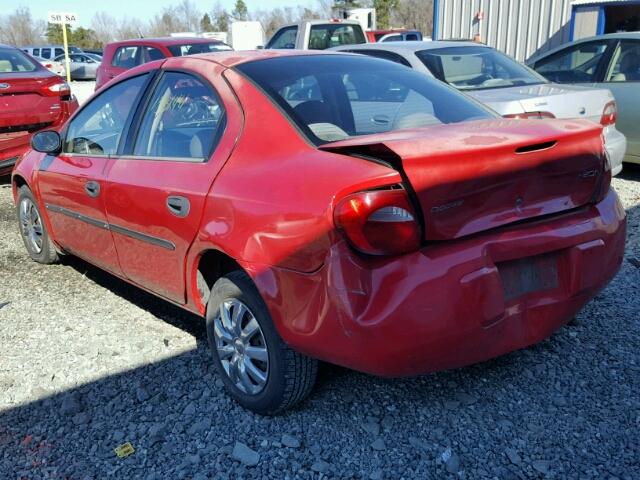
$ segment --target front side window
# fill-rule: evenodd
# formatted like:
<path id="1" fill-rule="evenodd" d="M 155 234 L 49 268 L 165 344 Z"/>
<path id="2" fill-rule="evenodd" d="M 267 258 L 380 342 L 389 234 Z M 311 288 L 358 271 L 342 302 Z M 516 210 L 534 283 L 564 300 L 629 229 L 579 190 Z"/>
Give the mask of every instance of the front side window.
<path id="1" fill-rule="evenodd" d="M 112 63 L 113 66 L 128 69 L 135 67 L 138 63 L 137 57 L 139 46 L 124 46 L 126 47 L 121 47 L 116 50 Z"/>
<path id="2" fill-rule="evenodd" d="M 640 81 L 640 41 L 621 41 L 616 50 L 613 56 L 612 63 L 606 78 L 606 82 L 621 82 Z"/>
<path id="3" fill-rule="evenodd" d="M 491 48 L 471 46 L 461 46 L 424 50 L 415 52 L 416 55 L 435 77 L 461 90 L 474 90 L 539 84 L 547 82 L 533 71 L 507 56 Z"/>
<path id="4" fill-rule="evenodd" d="M 144 85 L 148 74 L 144 74 L 118 83 L 95 98 L 88 104 L 73 118 L 68 127 L 63 151 L 67 153 L 89 155 L 115 155 L 124 127 Z"/>
<path id="5" fill-rule="evenodd" d="M 583 82 L 591 82 L 595 81 L 596 72 L 607 48 L 608 44 L 607 40 L 582 43 L 556 53 L 535 63 L 535 70 L 551 81 L 558 82 L 572 83 Z"/>
<path id="6" fill-rule="evenodd" d="M 359 25 L 343 24 L 335 23 L 329 24 L 311 25 L 310 30 L 309 45 L 309 49 L 316 50 L 322 50 L 342 45 L 361 44 L 367 42 Z"/>
<path id="7" fill-rule="evenodd" d="M 62 55 L 64 55 L 64 50 L 61 48 L 55 48 L 55 55 L 56 57 Z M 70 51 L 72 51 L 71 49 Z"/>
<path id="8" fill-rule="evenodd" d="M 295 48 L 298 30 L 298 26 L 291 26 L 280 29 L 275 34 L 266 47 L 266 48 L 271 49 L 291 49 Z"/>
<path id="9" fill-rule="evenodd" d="M 173 56 L 184 56 L 198 54 L 233 50 L 230 46 L 220 42 L 212 42 L 210 43 L 190 43 L 179 45 L 171 45 L 167 47 Z"/>
<path id="10" fill-rule="evenodd" d="M 384 42 L 402 41 L 402 36 L 400 35 L 391 35 L 386 37 L 381 41 Z"/>
<path id="11" fill-rule="evenodd" d="M 21 51 L 16 49 L 6 48 L 0 48 L 0 73 L 32 72 L 38 69 L 37 64 Z"/>
<path id="12" fill-rule="evenodd" d="M 133 152 L 135 156 L 164 158 L 207 159 L 211 154 L 213 149 L 224 129 L 225 122 L 223 106 L 218 96 L 210 86 L 206 85 L 194 76 L 179 72 L 166 72 L 156 88 L 141 123 Z"/>
<path id="13" fill-rule="evenodd" d="M 476 119 L 492 118 L 496 115 L 449 87 L 418 72 L 390 62 L 364 56 L 348 56 L 320 55 L 314 56 L 282 57 L 245 63 L 238 66 L 238 70 L 259 85 L 284 111 L 291 120 L 313 141 L 318 144 L 364 135 Z"/>

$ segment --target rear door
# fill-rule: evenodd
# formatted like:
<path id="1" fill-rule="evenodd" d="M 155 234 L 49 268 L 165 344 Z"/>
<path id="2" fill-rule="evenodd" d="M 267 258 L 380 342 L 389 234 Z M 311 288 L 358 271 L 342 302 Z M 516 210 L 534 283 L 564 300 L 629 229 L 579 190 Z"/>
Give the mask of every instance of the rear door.
<path id="1" fill-rule="evenodd" d="M 611 62 L 605 76 L 602 86 L 612 91 L 616 100 L 618 109 L 618 116 L 615 127 L 627 137 L 627 161 L 640 162 L 640 40 L 622 40 L 618 44 L 613 54 Z"/>
<path id="2" fill-rule="evenodd" d="M 208 192 L 216 175 L 230 154 L 240 130 L 241 112 L 232 93 L 219 76 L 223 68 L 207 62 L 192 62 L 184 58 L 170 58 L 147 101 L 145 109 L 136 116 L 133 129 L 137 133 L 129 139 L 125 155 L 113 163 L 109 172 L 106 196 L 106 214 L 111 226 L 120 263 L 125 276 L 135 283 L 178 303 L 185 303 L 185 258 L 199 228 Z M 192 65 L 189 70 L 171 70 L 184 65 Z"/>
<path id="3" fill-rule="evenodd" d="M 143 74 L 114 85 L 96 97 L 74 116 L 67 126 L 62 153 L 57 156 L 48 156 L 41 162 L 37 183 L 52 226 L 54 237 L 63 248 L 107 270 L 121 274 L 113 241 L 105 213 L 104 195 L 106 174 L 117 153 L 122 134 L 148 79 L 149 74 Z"/>

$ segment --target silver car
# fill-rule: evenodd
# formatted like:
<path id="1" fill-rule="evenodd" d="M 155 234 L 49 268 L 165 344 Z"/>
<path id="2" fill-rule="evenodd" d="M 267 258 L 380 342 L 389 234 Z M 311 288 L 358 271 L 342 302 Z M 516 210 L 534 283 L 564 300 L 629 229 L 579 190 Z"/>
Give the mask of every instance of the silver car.
<path id="1" fill-rule="evenodd" d="M 97 69 L 102 61 L 96 59 L 92 54 L 80 53 L 74 53 L 69 55 L 70 65 L 70 75 L 72 80 L 95 80 Z M 64 54 L 60 56 L 56 57 L 55 61 L 65 63 L 65 59 Z"/>
<path id="2" fill-rule="evenodd" d="M 395 42 L 342 46 L 332 50 L 364 54 L 397 62 L 443 81 L 468 94 L 505 117 L 520 118 L 540 118 L 551 117 L 571 119 L 576 118 L 588 119 L 604 125 L 605 145 L 610 159 L 613 176 L 621 171 L 627 143 L 624 135 L 616 129 L 615 120 L 616 105 L 612 94 L 608 89 L 553 84 L 532 70 L 492 48 L 472 42 L 431 41 L 427 42 Z"/>
<path id="3" fill-rule="evenodd" d="M 640 32 L 617 33 L 582 39 L 559 47 L 539 56 L 532 58 L 526 62 L 539 73 L 551 81 L 601 87 L 611 90 L 618 104 L 618 115 L 616 126 L 627 137 L 628 145 L 625 161 L 640 164 Z"/>

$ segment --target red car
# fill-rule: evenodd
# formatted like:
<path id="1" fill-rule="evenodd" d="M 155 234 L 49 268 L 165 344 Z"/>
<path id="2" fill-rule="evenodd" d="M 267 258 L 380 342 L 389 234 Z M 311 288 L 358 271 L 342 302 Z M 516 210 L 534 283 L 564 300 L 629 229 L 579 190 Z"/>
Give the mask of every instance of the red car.
<path id="1" fill-rule="evenodd" d="M 135 68 L 101 91 L 71 118 L 62 134 L 42 131 L 31 140 L 34 150 L 22 158 L 14 171 L 13 184 L 20 227 L 27 251 L 37 262 L 52 263 L 63 253 L 75 254 L 127 281 L 205 317 L 213 360 L 230 394 L 248 409 L 268 414 L 293 406 L 309 393 L 316 377 L 317 359 L 377 375 L 408 376 L 475 363 L 539 342 L 572 318 L 616 273 L 623 258 L 626 224 L 625 212 L 610 184 L 610 172 L 599 125 L 585 121 L 503 119 L 448 86 L 397 64 L 359 55 L 272 50 L 173 58 Z"/>
<path id="2" fill-rule="evenodd" d="M 78 102 L 72 94 L 68 85 L 63 79 L 48 70 L 35 60 L 16 48 L 0 45 L 0 176 L 9 175 L 19 156 L 27 150 L 32 133 L 45 128 L 54 129 L 63 124 L 78 107 Z"/>
<path id="3" fill-rule="evenodd" d="M 172 57 L 231 50 L 230 46 L 220 41 L 203 38 L 194 38 L 166 37 L 164 38 L 153 38 L 135 39 L 110 43 L 105 46 L 102 61 L 96 72 L 96 90 L 121 73 L 136 66 L 152 61 Z"/>

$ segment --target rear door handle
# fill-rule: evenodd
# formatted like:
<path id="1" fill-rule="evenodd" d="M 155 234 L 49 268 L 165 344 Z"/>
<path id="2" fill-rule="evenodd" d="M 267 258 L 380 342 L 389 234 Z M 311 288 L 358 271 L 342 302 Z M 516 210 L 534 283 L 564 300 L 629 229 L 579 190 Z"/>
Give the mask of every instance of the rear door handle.
<path id="1" fill-rule="evenodd" d="M 182 196 L 168 196 L 166 202 L 166 206 L 170 213 L 178 217 L 185 217 L 189 214 L 190 208 L 190 203 L 188 199 Z"/>
<path id="2" fill-rule="evenodd" d="M 100 185 L 98 182 L 94 181 L 89 181 L 87 182 L 86 182 L 84 187 L 85 191 L 90 197 L 94 198 L 99 196 L 100 192 Z"/>

